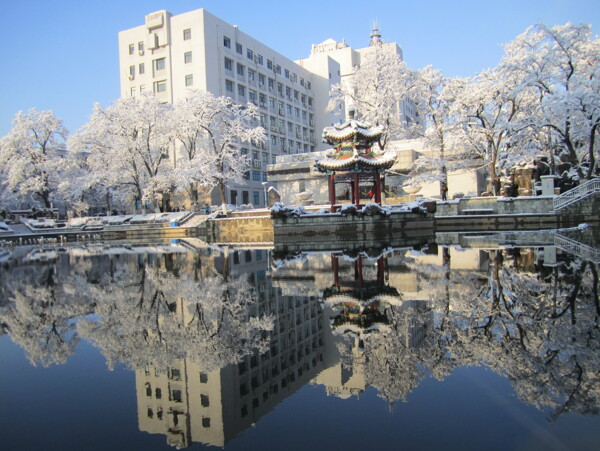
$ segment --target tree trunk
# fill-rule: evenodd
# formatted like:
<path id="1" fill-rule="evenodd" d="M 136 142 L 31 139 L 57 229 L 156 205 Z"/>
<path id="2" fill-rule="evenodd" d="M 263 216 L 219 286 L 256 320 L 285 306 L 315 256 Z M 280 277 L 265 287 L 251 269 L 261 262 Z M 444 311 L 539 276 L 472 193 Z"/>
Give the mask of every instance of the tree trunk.
<path id="1" fill-rule="evenodd" d="M 595 165 L 596 165 L 594 152 L 595 138 L 597 128 L 599 124 L 594 124 L 591 130 L 588 149 L 589 161 L 589 167 L 586 175 L 586 179 L 591 179 L 594 173 Z"/>
<path id="2" fill-rule="evenodd" d="M 221 201 L 222 209 L 222 213 L 227 215 L 226 198 L 225 184 L 224 182 L 220 180 L 218 183 L 218 187 Z"/>

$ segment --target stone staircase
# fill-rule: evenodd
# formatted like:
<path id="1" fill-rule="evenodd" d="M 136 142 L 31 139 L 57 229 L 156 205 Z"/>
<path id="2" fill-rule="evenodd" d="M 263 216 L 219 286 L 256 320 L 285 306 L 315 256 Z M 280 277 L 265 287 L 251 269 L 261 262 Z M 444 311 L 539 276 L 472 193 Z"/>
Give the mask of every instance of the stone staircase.
<path id="1" fill-rule="evenodd" d="M 596 193 L 600 193 L 600 177 L 596 177 L 562 194 L 555 197 L 553 201 L 554 203 L 554 211 L 557 212 L 584 199 L 585 199 Z"/>

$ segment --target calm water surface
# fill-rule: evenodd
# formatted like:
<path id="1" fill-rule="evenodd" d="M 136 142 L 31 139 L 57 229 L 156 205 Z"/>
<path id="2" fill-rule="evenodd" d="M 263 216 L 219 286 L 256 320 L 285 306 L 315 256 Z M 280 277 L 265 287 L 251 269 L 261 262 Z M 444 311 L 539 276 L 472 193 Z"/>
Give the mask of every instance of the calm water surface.
<path id="1" fill-rule="evenodd" d="M 592 450 L 600 444 L 600 310 L 597 254 L 533 241 L 528 245 L 474 236 L 470 239 L 441 237 L 436 242 L 408 248 L 371 248 L 288 253 L 282 250 L 208 247 L 193 241 L 143 245 L 93 244 L 41 249 L 20 248 L 4 254 L 0 277 L 0 444 L 4 450 L 118 450 L 223 447 L 227 450 L 250 449 L 381 449 Z"/>

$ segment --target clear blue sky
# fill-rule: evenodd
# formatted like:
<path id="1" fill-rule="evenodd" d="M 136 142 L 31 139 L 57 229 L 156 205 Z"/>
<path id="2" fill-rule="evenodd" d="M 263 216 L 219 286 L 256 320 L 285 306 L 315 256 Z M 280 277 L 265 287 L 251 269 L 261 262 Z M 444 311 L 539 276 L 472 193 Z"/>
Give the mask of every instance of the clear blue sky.
<path id="1" fill-rule="evenodd" d="M 63 119 L 71 134 L 88 121 L 95 101 L 107 106 L 119 96 L 117 34 L 121 30 L 143 25 L 145 14 L 162 9 L 178 14 L 200 8 L 204 8 L 291 59 L 308 56 L 312 44 L 321 42 L 330 37 L 339 41 L 345 38 L 349 45 L 358 48 L 367 45 L 372 21 L 376 19 L 386 42 L 396 42 L 403 48 L 405 60 L 410 67 L 417 69 L 430 64 L 448 76 L 471 76 L 486 68 L 496 66 L 502 53 L 501 44 L 508 42 L 532 24 L 541 23 L 552 25 L 570 22 L 592 24 L 594 34 L 599 34 L 600 0 L 498 0 L 494 2 L 468 0 L 353 0 L 333 1 L 293 0 L 289 1 L 235 0 L 162 0 L 11 0 L 3 3 L 0 45 L 4 62 L 0 71 L 0 84 L 3 88 L 0 104 L 0 137 L 8 132 L 16 112 L 34 107 L 40 110 L 50 109 Z"/>

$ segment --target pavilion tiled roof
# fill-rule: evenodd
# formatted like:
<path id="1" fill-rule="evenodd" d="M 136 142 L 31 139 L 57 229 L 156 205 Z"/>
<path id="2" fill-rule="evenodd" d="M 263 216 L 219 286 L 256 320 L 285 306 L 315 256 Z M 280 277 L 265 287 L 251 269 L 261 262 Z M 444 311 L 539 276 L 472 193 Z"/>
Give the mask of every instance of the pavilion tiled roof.
<path id="1" fill-rule="evenodd" d="M 336 153 L 332 155 L 316 161 L 317 168 L 328 170 L 350 170 L 359 167 L 372 170 L 383 169 L 389 169 L 394 163 L 397 155 L 393 152 L 385 152 L 378 155 L 371 153 L 361 153 L 355 150 L 350 153 L 344 153 L 340 154 Z"/>
<path id="2" fill-rule="evenodd" d="M 383 129 L 377 126 L 373 127 L 371 125 L 352 119 L 342 124 L 337 124 L 323 129 L 323 140 L 331 145 L 334 145 L 344 141 L 348 141 L 356 135 L 372 142 L 377 141 L 383 133 Z"/>

